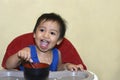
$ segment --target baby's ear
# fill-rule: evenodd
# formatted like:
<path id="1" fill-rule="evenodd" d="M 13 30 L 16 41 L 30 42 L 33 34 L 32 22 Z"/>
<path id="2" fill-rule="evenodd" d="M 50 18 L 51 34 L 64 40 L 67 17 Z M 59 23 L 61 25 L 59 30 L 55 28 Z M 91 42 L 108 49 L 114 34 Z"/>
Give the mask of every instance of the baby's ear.
<path id="1" fill-rule="evenodd" d="M 33 35 L 33 38 L 35 38 L 35 32 Z"/>
<path id="2" fill-rule="evenodd" d="M 57 43 L 58 46 L 63 40 L 64 39 L 59 39 Z"/>

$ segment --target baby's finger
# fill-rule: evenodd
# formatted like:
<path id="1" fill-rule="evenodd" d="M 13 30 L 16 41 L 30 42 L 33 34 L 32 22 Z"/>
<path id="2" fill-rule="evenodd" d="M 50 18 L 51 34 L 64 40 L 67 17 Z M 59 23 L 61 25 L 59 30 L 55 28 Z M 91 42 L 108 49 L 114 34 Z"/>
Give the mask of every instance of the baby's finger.
<path id="1" fill-rule="evenodd" d="M 78 70 L 77 67 L 73 66 L 71 70 L 72 71 L 77 71 Z"/>
<path id="2" fill-rule="evenodd" d="M 24 56 L 25 61 L 29 61 L 31 57 L 31 56 L 27 51 L 26 53 L 25 51 Z"/>
<path id="3" fill-rule="evenodd" d="M 77 66 L 78 70 L 84 70 L 83 66 L 80 64 L 78 65 Z"/>
<path id="4" fill-rule="evenodd" d="M 21 51 L 20 50 L 17 54 L 18 58 L 20 58 L 21 60 L 22 56 L 23 56 Z"/>
<path id="5" fill-rule="evenodd" d="M 33 60 L 30 58 L 29 62 L 33 63 Z"/>

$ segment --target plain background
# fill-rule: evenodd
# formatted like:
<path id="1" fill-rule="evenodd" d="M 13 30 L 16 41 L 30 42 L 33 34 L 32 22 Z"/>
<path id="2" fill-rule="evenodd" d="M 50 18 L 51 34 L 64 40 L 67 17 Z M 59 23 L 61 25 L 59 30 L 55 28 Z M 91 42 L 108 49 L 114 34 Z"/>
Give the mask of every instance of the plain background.
<path id="1" fill-rule="evenodd" d="M 41 14 L 49 12 L 54 12 L 60 14 L 67 22 L 67 27 L 68 25 L 66 36 L 73 44 L 76 48 L 84 62 L 88 68 L 88 70 L 94 72 L 99 78 L 99 80 L 120 80 L 120 29 L 120 0 L 0 0 L 0 64 L 1 62 L 8 44 L 17 36 L 28 32 L 32 32 L 33 29 L 37 19 Z M 1 70 L 3 68 L 1 67 L 0 67 Z"/>

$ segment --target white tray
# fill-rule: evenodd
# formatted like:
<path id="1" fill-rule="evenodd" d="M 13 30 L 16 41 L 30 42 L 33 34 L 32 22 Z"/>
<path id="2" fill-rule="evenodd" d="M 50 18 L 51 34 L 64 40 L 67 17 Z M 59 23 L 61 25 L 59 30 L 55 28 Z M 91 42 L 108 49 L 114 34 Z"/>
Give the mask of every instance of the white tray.
<path id="1" fill-rule="evenodd" d="M 50 72 L 49 76 L 49 80 L 94 80 L 94 75 L 87 71 L 80 71 L 76 72 L 66 71 L 58 71 L 54 72 Z M 17 71 L 13 70 L 15 71 L 11 70 L 10 71 L 8 70 L 0 70 L 0 80 L 24 80 L 24 76 L 22 71 Z"/>

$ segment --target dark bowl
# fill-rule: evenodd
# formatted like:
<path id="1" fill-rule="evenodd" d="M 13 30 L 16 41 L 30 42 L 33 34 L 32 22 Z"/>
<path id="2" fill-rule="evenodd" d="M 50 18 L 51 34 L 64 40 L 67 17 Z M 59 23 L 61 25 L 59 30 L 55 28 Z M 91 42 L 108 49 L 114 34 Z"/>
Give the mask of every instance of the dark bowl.
<path id="1" fill-rule="evenodd" d="M 24 66 L 24 76 L 25 80 L 47 80 L 49 75 L 49 65 L 45 63 L 25 63 Z"/>

